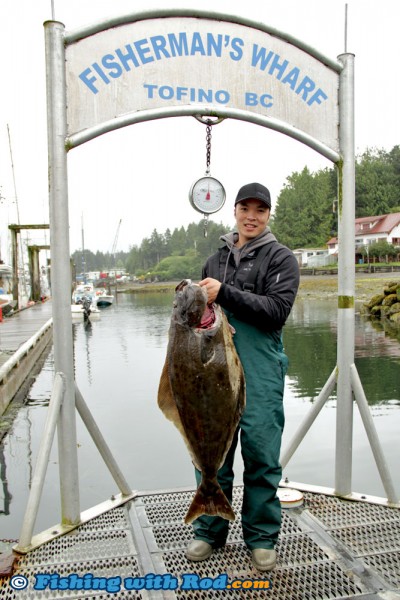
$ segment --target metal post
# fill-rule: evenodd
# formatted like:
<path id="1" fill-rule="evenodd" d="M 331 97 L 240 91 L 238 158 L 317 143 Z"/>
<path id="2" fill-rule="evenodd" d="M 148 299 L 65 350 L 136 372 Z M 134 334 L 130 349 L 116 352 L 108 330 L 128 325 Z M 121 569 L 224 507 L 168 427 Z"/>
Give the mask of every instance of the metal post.
<path id="1" fill-rule="evenodd" d="M 27 550 L 31 544 L 33 531 L 38 511 L 51 449 L 54 437 L 56 425 L 63 399 L 64 385 L 63 375 L 60 373 L 56 373 L 45 426 L 39 449 L 38 456 L 32 481 L 30 488 L 30 493 L 21 530 L 19 541 L 15 550 L 23 552 Z"/>
<path id="2" fill-rule="evenodd" d="M 338 380 L 337 389 L 336 453 L 335 472 L 335 493 L 344 496 L 351 493 L 353 414 L 353 402 L 351 385 L 350 368 L 354 361 L 355 311 L 354 303 L 355 291 L 355 239 L 354 232 L 355 210 L 355 165 L 354 124 L 354 54 L 342 54 L 338 58 L 344 67 L 340 75 L 339 95 L 340 147 L 342 160 L 338 163 L 339 185 L 338 235 L 339 239 L 338 274 L 338 318 L 337 351 Z"/>
<path id="3" fill-rule="evenodd" d="M 75 386 L 76 400 L 76 407 L 84 423 L 103 459 L 120 490 L 123 495 L 128 496 L 132 495 L 132 490 L 117 464 L 108 446 L 84 400 L 82 395 L 77 386 Z"/>
<path id="4" fill-rule="evenodd" d="M 337 370 L 336 366 L 316 399 L 315 398 L 311 409 L 307 414 L 294 435 L 285 451 L 282 455 L 280 460 L 282 468 L 284 469 L 302 441 L 329 398 L 336 384 L 336 374 Z"/>
<path id="5" fill-rule="evenodd" d="M 65 394 L 58 424 L 58 441 L 62 520 L 62 525 L 74 525 L 80 522 L 79 493 L 74 378 L 71 303 L 70 260 L 67 174 L 67 155 L 65 144 L 67 131 L 66 114 L 66 88 L 64 34 L 64 24 L 54 21 L 45 22 L 48 129 L 50 226 L 52 273 L 52 295 L 54 354 L 55 372 L 62 372 L 65 376 Z"/>
<path id="6" fill-rule="evenodd" d="M 18 262 L 18 238 L 19 230 L 13 228 L 9 228 L 11 232 L 12 259 L 13 285 L 13 298 L 17 303 L 17 309 L 21 308 L 20 307 L 19 292 L 19 285 Z"/>
<path id="7" fill-rule="evenodd" d="M 352 386 L 357 404 L 359 409 L 375 460 L 387 497 L 389 503 L 395 504 L 399 501 L 399 497 L 395 489 L 394 483 L 390 474 L 389 468 L 385 458 L 383 452 L 375 426 L 369 409 L 368 402 L 363 389 L 355 364 L 351 365 L 351 378 Z"/>

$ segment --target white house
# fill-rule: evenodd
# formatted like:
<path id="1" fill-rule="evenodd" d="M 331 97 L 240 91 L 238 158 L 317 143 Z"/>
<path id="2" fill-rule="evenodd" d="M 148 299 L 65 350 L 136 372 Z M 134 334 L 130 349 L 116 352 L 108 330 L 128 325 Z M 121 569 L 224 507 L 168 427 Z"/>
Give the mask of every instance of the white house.
<path id="1" fill-rule="evenodd" d="M 400 212 L 383 215 L 364 217 L 355 219 L 355 237 L 356 253 L 358 248 L 370 245 L 378 241 L 385 241 L 396 246 L 400 246 Z M 338 250 L 338 238 L 331 238 L 327 243 L 328 249 L 330 254 L 337 254 Z"/>
<path id="2" fill-rule="evenodd" d="M 303 249 L 301 248 L 293 251 L 296 258 L 300 267 L 308 266 L 309 267 L 324 266 L 332 263 L 332 258 L 329 253 L 329 249 L 319 248 L 314 249 L 312 248 L 307 248 Z"/>

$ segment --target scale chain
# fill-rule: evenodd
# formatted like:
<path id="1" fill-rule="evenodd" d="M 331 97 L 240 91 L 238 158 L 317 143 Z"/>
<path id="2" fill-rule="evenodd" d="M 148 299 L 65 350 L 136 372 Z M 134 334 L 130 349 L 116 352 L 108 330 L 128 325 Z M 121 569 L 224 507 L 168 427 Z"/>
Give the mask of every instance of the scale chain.
<path id="1" fill-rule="evenodd" d="M 203 219 L 204 233 L 204 237 L 207 238 L 208 234 L 209 215 L 210 214 L 203 214 L 204 220 Z"/>
<path id="2" fill-rule="evenodd" d="M 211 151 L 211 143 L 212 127 L 211 125 L 207 125 L 206 132 L 206 174 L 207 176 L 210 172 Z"/>

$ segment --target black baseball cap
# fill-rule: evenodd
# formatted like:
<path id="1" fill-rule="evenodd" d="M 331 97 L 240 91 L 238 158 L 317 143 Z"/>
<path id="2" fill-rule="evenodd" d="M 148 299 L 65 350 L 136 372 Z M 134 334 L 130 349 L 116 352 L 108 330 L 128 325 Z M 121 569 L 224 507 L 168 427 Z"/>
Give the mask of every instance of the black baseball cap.
<path id="1" fill-rule="evenodd" d="M 235 200 L 235 205 L 240 202 L 245 200 L 252 199 L 257 199 L 261 201 L 271 208 L 271 199 L 269 190 L 261 184 L 256 182 L 254 183 L 246 184 L 239 189 L 237 196 Z"/>

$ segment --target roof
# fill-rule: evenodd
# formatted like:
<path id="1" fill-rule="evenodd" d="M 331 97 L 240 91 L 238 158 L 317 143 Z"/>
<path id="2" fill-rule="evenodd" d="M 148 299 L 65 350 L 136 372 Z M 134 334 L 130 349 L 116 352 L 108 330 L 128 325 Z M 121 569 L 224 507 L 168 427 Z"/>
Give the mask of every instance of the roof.
<path id="1" fill-rule="evenodd" d="M 369 235 L 383 233 L 389 234 L 394 228 L 400 224 L 400 212 L 399 212 L 382 215 L 355 218 L 355 236 L 360 236 L 368 233 Z M 337 237 L 333 237 L 327 242 L 327 246 L 335 244 L 339 241 Z M 371 225 L 367 229 L 363 229 L 361 225 Z"/>
<path id="2" fill-rule="evenodd" d="M 400 212 L 383 215 L 364 217 L 359 218 L 355 219 L 355 235 L 359 235 L 363 234 L 367 231 L 361 227 L 364 225 L 369 225 L 368 234 L 389 233 L 398 225 L 400 224 Z"/>

